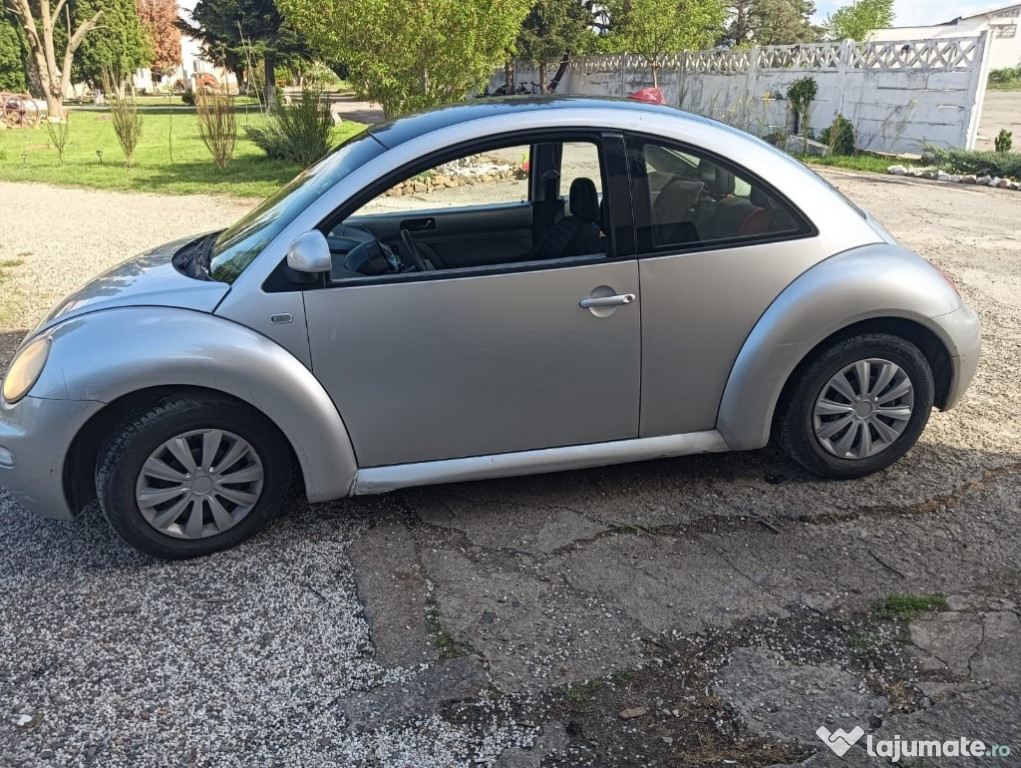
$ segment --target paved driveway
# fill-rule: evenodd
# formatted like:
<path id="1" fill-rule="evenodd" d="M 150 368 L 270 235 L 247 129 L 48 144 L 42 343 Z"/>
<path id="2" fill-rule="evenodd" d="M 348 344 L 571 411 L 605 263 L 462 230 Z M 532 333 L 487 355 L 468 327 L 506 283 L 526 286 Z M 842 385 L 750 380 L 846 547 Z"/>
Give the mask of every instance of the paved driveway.
<path id="1" fill-rule="evenodd" d="M 994 150 L 994 141 L 1000 130 L 1005 128 L 1014 134 L 1014 152 L 1021 151 L 1021 91 L 995 91 L 989 90 L 986 94 L 981 117 L 976 148 L 983 150 Z"/>
<path id="2" fill-rule="evenodd" d="M 861 726 L 877 739 L 976 739 L 1021 750 L 1021 637 L 1018 532 L 1021 521 L 1021 413 L 1017 374 L 1021 366 L 1021 260 L 1016 193 L 833 173 L 830 179 L 876 213 L 893 232 L 951 274 L 984 319 L 985 356 L 973 389 L 955 412 L 935 414 L 919 445 L 903 462 L 877 477 L 837 484 L 811 478 L 770 451 L 686 458 L 556 475 L 413 490 L 310 507 L 297 497 L 268 532 L 233 551 L 185 564 L 149 561 L 121 545 L 93 507 L 71 525 L 36 520 L 0 495 L 0 766 L 406 766 L 671 765 L 878 764 L 859 744 L 837 761 L 814 731 Z M 25 226 L 0 246 L 0 258 L 23 262 L 6 270 L 7 346 L 46 309 L 31 296 L 63 291 L 124 251 L 233 218 L 243 206 L 225 202 L 0 185 L 17 218 L 61 206 L 76 213 L 44 240 Z M 92 233 L 111 207 L 136 222 L 113 248 Z M 1015 764 L 992 756 L 984 765 Z"/>

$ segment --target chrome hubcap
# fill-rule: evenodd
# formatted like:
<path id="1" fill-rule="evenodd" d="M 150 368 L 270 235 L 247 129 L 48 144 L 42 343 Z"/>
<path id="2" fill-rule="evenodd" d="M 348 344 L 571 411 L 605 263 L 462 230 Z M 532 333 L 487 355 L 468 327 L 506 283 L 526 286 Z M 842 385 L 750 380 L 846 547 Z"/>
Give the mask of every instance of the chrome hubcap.
<path id="1" fill-rule="evenodd" d="M 831 378 L 823 388 L 814 406 L 813 423 L 815 435 L 821 445 L 830 453 L 844 459 L 862 459 L 873 456 L 890 447 L 905 430 L 911 418 L 914 401 L 913 384 L 904 370 L 890 361 L 872 358 L 858 361 L 844 368 Z"/>
<path id="2" fill-rule="evenodd" d="M 187 432 L 165 442 L 150 455 L 143 465 L 136 482 L 136 502 L 143 517 L 151 526 L 162 533 L 182 539 L 201 539 L 219 534 L 235 526 L 249 514 L 260 497 L 264 480 L 264 471 L 260 457 L 247 441 L 230 432 L 210 429 Z"/>

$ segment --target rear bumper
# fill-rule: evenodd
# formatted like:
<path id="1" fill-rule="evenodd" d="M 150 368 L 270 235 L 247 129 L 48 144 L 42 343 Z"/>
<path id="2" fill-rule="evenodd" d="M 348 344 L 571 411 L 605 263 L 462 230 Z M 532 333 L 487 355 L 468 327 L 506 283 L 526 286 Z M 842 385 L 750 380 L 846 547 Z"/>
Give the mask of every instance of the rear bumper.
<path id="1" fill-rule="evenodd" d="M 933 323 L 937 324 L 951 343 L 952 369 L 950 385 L 947 398 L 942 408 L 945 411 L 954 407 L 960 400 L 974 377 L 980 360 L 981 344 L 981 325 L 977 314 L 967 305 L 963 304 L 958 310 L 932 319 Z"/>
<path id="2" fill-rule="evenodd" d="M 67 453 L 74 437 L 91 416 L 103 407 L 102 403 L 87 401 L 53 400 L 28 396 L 14 405 L 0 404 L 0 483 L 24 508 L 44 518 L 70 520 L 75 516 L 64 493 L 63 472 Z"/>

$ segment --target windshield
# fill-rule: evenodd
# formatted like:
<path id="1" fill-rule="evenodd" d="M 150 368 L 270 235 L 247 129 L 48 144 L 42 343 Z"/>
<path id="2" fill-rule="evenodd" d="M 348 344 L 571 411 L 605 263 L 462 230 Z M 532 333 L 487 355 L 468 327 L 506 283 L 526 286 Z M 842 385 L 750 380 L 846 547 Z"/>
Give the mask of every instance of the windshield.
<path id="1" fill-rule="evenodd" d="M 218 236 L 213 246 L 210 261 L 210 272 L 213 279 L 232 284 L 272 240 L 317 198 L 358 168 L 385 151 L 385 147 L 367 132 L 362 132 L 347 141 L 318 163 L 306 170 L 251 212 Z"/>

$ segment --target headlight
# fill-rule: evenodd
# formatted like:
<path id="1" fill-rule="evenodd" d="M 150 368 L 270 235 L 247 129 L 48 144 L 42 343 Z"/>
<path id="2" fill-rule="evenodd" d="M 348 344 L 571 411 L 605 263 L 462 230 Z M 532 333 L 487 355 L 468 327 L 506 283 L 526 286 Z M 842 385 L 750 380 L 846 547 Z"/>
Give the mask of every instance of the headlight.
<path id="1" fill-rule="evenodd" d="M 42 372 L 49 354 L 51 343 L 49 338 L 43 338 L 32 343 L 16 356 L 3 382 L 2 395 L 5 401 L 12 404 L 17 402 L 27 395 L 38 379 Z"/>

